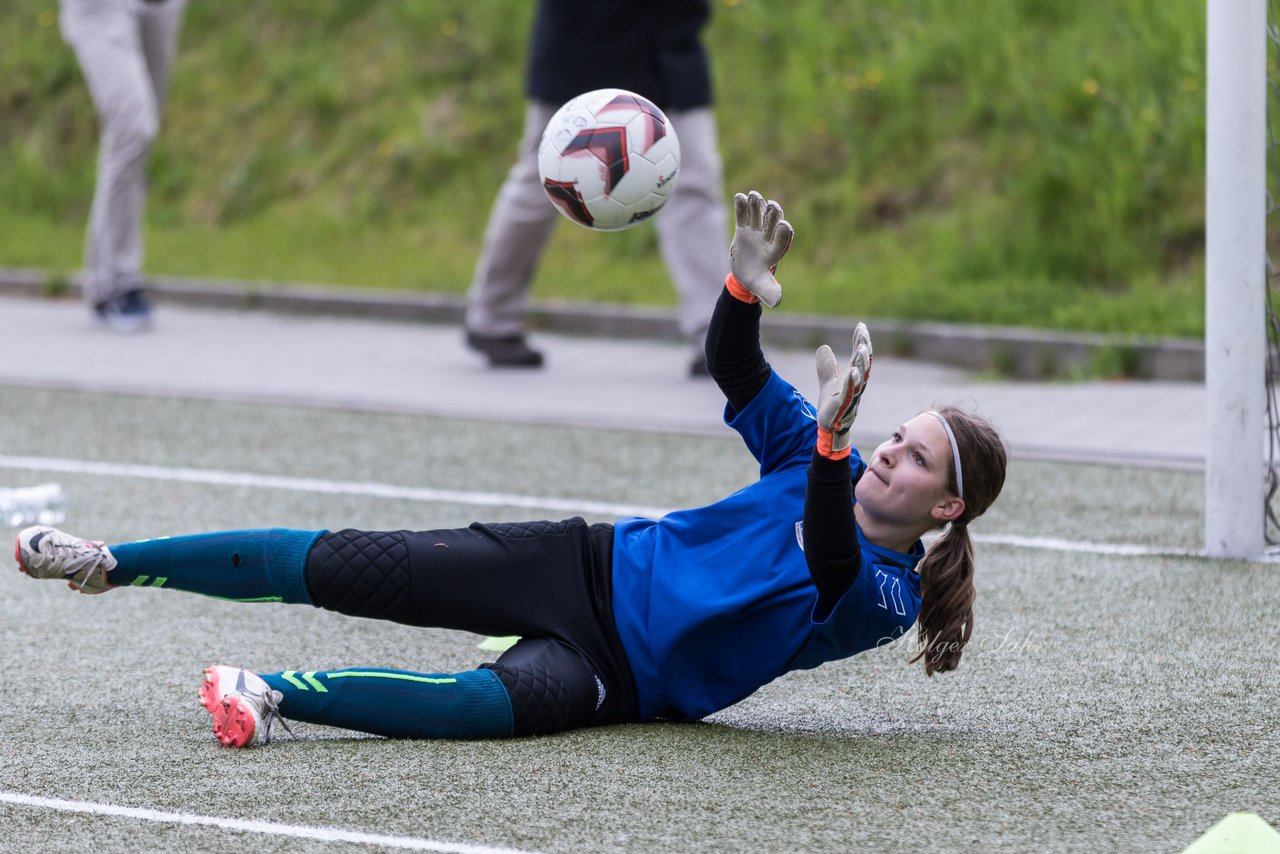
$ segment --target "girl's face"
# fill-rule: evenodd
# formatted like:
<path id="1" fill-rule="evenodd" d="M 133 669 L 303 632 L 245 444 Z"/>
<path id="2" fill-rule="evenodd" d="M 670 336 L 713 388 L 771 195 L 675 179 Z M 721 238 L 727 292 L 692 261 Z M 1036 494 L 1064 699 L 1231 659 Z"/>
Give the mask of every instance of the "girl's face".
<path id="1" fill-rule="evenodd" d="M 856 485 L 855 496 L 863 511 L 879 522 L 910 527 L 919 526 L 922 532 L 939 526 L 961 514 L 964 502 L 949 491 L 948 484 L 952 453 L 945 430 L 933 415 L 921 413 L 900 426 L 887 440 L 878 446 L 868 462 L 868 468 Z"/>

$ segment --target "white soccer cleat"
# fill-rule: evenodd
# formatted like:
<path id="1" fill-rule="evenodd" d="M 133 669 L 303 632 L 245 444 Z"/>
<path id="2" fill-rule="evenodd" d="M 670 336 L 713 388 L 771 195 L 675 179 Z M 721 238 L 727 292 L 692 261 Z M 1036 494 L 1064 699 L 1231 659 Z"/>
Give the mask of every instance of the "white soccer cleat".
<path id="1" fill-rule="evenodd" d="M 278 710 L 278 705 L 283 697 L 281 692 L 273 690 L 258 675 L 246 670 L 224 665 L 215 665 L 205 669 L 199 699 L 213 717 L 213 732 L 221 744 L 232 747 L 247 747 L 256 743 L 269 744 L 273 722 L 278 719 L 286 731 L 292 732 Z"/>
<path id="2" fill-rule="evenodd" d="M 15 545 L 15 557 L 21 571 L 35 578 L 66 580 L 72 588 L 86 594 L 102 593 L 113 587 L 108 581 L 108 573 L 117 566 L 117 561 L 103 542 L 84 540 L 48 526 L 33 526 L 23 530 L 18 534 Z"/>

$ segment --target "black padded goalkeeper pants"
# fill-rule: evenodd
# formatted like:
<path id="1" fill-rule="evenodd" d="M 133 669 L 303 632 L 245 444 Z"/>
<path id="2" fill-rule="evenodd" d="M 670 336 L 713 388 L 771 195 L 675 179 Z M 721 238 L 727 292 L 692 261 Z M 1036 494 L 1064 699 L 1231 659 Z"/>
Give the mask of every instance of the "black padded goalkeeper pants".
<path id="1" fill-rule="evenodd" d="M 613 527 L 576 518 L 560 522 L 476 523 L 465 529 L 380 532 L 349 529 L 321 534 L 308 555 L 305 579 L 314 605 L 343 614 L 499 636 L 519 635 L 522 639 L 493 662 L 480 666 L 495 671 L 511 697 L 516 735 L 529 735 L 636 720 L 635 685 L 611 613 Z"/>

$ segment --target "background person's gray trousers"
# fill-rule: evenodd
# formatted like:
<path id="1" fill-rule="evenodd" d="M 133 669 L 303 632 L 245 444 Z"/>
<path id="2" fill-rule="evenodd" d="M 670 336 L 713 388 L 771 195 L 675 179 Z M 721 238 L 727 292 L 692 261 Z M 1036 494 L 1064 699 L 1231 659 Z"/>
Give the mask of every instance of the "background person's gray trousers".
<path id="1" fill-rule="evenodd" d="M 667 112 L 680 142 L 682 163 L 675 192 L 654 220 L 661 252 L 679 297 L 678 323 L 681 334 L 699 354 L 708 323 L 728 271 L 726 217 L 722 172 L 712 108 Z M 542 131 L 559 106 L 529 101 L 518 159 L 509 172 L 495 200 L 469 295 L 465 326 L 482 335 L 508 335 L 522 333 L 535 269 L 554 227 L 561 217 L 544 193 L 538 173 L 537 154 Z"/>
<path id="2" fill-rule="evenodd" d="M 143 256 L 141 226 L 146 187 L 146 160 L 157 131 L 175 51 L 185 0 L 166 0 L 150 3 L 139 0 L 61 0 L 59 21 L 63 37 L 76 54 L 101 125 L 96 183 L 85 241 L 84 297 L 93 306 L 138 286 Z"/>

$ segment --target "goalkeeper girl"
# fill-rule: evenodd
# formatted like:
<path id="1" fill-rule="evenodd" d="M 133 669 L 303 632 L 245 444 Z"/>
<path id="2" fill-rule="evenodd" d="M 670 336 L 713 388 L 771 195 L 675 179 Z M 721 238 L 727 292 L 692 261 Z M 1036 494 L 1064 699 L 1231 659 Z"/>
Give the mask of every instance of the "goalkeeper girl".
<path id="1" fill-rule="evenodd" d="M 729 274 L 705 342 L 708 368 L 727 398 L 725 418 L 760 464 L 760 479 L 716 503 L 655 519 L 623 518 L 610 525 L 570 521 L 491 524 L 423 532 L 249 530 L 193 535 L 105 546 L 44 527 L 27 528 L 17 538 L 19 568 L 34 578 L 63 578 L 82 593 L 95 593 L 164 579 L 163 586 L 231 600 L 307 604 L 355 616 L 522 638 L 492 663 L 460 673 L 411 672 L 367 667 L 260 674 L 222 665 L 207 668 L 200 693 L 221 743 L 239 748 L 270 739 L 274 722 L 307 721 L 393 737 L 484 738 L 545 734 L 580 727 L 661 719 L 696 720 L 738 702 L 783 673 L 845 658 L 890 642 L 917 626 L 917 656 L 928 674 L 955 669 L 973 629 L 974 563 L 968 525 L 991 505 L 1003 486 L 1007 453 L 989 423 L 958 408 L 940 407 L 911 416 L 866 458 L 851 450 L 849 433 L 873 362 L 866 326 L 857 325 L 851 361 L 842 368 L 826 345 L 817 354 L 819 393 L 815 406 L 769 367 L 759 347 L 760 301 L 774 307 L 782 296 L 774 274 L 793 237 L 780 206 L 753 193 L 736 196 Z M 926 553 L 920 536 L 937 529 L 944 531 Z"/>

